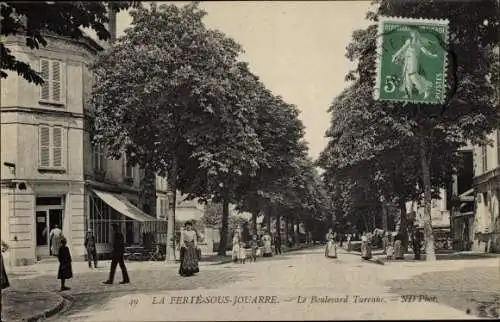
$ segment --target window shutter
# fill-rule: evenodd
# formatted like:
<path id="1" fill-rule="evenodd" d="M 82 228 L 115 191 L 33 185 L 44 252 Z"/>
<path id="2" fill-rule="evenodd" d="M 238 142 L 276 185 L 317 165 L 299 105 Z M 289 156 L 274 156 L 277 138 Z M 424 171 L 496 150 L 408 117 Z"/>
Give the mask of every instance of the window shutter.
<path id="1" fill-rule="evenodd" d="M 45 59 L 41 59 L 40 62 L 41 67 L 40 70 L 42 79 L 43 78 L 44 82 L 41 86 L 40 97 L 43 100 L 50 100 L 50 66 L 49 61 Z"/>
<path id="2" fill-rule="evenodd" d="M 57 61 L 52 61 L 52 73 L 51 77 L 52 101 L 57 102 L 61 102 L 62 100 L 62 69 L 61 62 Z"/>
<path id="3" fill-rule="evenodd" d="M 53 140 L 52 144 L 53 152 L 53 166 L 56 167 L 62 167 L 63 165 L 63 141 L 62 128 L 58 127 L 54 127 L 56 128 L 53 128 Z"/>
<path id="4" fill-rule="evenodd" d="M 39 145 L 40 150 L 39 155 L 39 166 L 44 167 L 49 167 L 50 165 L 50 128 L 45 126 L 43 126 L 39 128 L 39 141 L 40 147 Z"/>

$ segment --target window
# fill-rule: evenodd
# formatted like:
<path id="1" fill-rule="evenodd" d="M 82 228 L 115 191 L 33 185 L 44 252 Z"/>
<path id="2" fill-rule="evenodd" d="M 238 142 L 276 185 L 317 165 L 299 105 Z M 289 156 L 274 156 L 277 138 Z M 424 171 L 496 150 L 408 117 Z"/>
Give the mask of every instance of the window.
<path id="1" fill-rule="evenodd" d="M 104 149 L 102 146 L 96 145 L 92 147 L 93 167 L 94 171 L 104 171 L 105 169 L 105 156 Z"/>
<path id="2" fill-rule="evenodd" d="M 42 102 L 54 104 L 64 104 L 64 95 L 63 78 L 65 69 L 65 65 L 63 62 L 55 60 L 41 59 L 40 62 L 40 68 L 41 76 L 44 80 L 44 82 L 40 88 L 40 99 Z"/>
<path id="3" fill-rule="evenodd" d="M 125 178 L 128 178 L 133 179 L 135 174 L 134 167 L 129 165 L 127 162 L 126 156 L 125 155 L 123 159 L 124 161 L 124 174 Z"/>
<path id="4" fill-rule="evenodd" d="M 63 128 L 59 127 L 39 126 L 39 167 L 44 168 L 64 168 L 64 147 Z"/>
<path id="5" fill-rule="evenodd" d="M 488 168 L 487 157 L 487 145 L 482 145 L 481 148 L 481 157 L 482 171 L 483 173 L 487 172 Z"/>

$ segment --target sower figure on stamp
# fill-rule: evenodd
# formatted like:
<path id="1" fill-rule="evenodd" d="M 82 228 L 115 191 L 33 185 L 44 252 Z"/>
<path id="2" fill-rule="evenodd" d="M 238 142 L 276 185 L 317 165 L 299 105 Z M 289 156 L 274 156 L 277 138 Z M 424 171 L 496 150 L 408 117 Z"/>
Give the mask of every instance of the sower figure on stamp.
<path id="1" fill-rule="evenodd" d="M 129 277 L 124 261 L 124 238 L 122 233 L 121 233 L 117 224 L 113 224 L 112 227 L 114 232 L 113 247 L 112 258 L 110 272 L 109 277 L 107 281 L 103 282 L 105 284 L 113 284 L 114 277 L 116 270 L 117 265 L 119 265 L 122 272 L 123 279 L 119 284 L 128 284 L 130 281 Z"/>
<path id="2" fill-rule="evenodd" d="M 181 232 L 180 241 L 180 257 L 181 263 L 179 269 L 179 274 L 184 277 L 193 275 L 199 272 L 198 260 L 197 251 L 197 236 L 194 230 L 192 230 L 192 222 L 185 222 L 185 230 Z"/>
<path id="3" fill-rule="evenodd" d="M 416 30 L 412 30 L 410 33 L 410 38 L 406 40 L 405 44 L 393 55 L 392 60 L 394 63 L 403 64 L 403 75 L 402 83 L 399 90 L 406 93 L 406 97 L 412 97 L 413 88 L 417 89 L 419 95 L 424 95 L 424 100 L 428 97 L 432 82 L 426 79 L 421 70 L 420 54 L 423 53 L 429 57 L 436 58 L 437 55 L 431 53 L 423 46 L 429 42 L 429 41 Z"/>
<path id="4" fill-rule="evenodd" d="M 94 267 L 97 268 L 97 260 L 96 243 L 96 239 L 92 231 L 92 230 L 89 229 L 86 234 L 85 239 L 84 245 L 86 249 L 87 255 L 88 264 L 89 268 L 92 268 L 92 260 L 94 263 Z"/>

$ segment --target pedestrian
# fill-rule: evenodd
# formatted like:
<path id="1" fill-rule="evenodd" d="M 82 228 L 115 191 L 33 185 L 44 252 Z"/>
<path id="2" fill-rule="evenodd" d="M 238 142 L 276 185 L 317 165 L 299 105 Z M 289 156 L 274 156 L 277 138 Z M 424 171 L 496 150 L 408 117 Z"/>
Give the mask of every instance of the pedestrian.
<path id="1" fill-rule="evenodd" d="M 275 253 L 277 256 L 278 254 L 280 255 L 282 254 L 281 245 L 281 239 L 280 235 L 276 234 L 274 239 Z"/>
<path id="2" fill-rule="evenodd" d="M 232 259 L 234 263 L 237 263 L 240 249 L 240 237 L 238 232 L 235 232 L 233 237 L 232 244 Z"/>
<path id="3" fill-rule="evenodd" d="M 334 237 L 335 235 L 331 233 L 331 231 L 327 234 L 326 238 L 327 238 L 326 248 L 325 246 L 325 257 L 332 258 L 337 258 L 337 253 L 335 239 Z"/>
<path id="4" fill-rule="evenodd" d="M 371 248 L 371 239 L 369 235 L 365 233 L 364 233 L 361 238 L 361 257 L 366 260 L 367 260 L 371 259 L 372 255 Z"/>
<path id="5" fill-rule="evenodd" d="M 246 262 L 246 250 L 245 246 L 246 246 L 244 242 L 240 240 L 239 244 L 239 248 L 238 259 L 240 264 L 245 264 Z"/>
<path id="6" fill-rule="evenodd" d="M 126 284 L 130 283 L 129 277 L 124 261 L 124 252 L 125 248 L 124 239 L 123 235 L 119 229 L 119 227 L 117 224 L 113 224 L 112 227 L 114 234 L 112 249 L 112 255 L 111 266 L 108 280 L 102 283 L 107 284 L 113 284 L 115 272 L 118 264 L 122 272 L 122 281 L 120 281 L 120 284 Z"/>
<path id="7" fill-rule="evenodd" d="M 191 276 L 199 272 L 198 260 L 197 251 L 197 237 L 196 233 L 192 228 L 192 222 L 186 222 L 184 231 L 181 232 L 180 241 L 181 253 L 180 255 L 181 259 L 181 263 L 179 269 L 179 275 L 184 277 Z"/>
<path id="8" fill-rule="evenodd" d="M 96 239 L 91 229 L 89 229 L 86 234 L 85 238 L 84 245 L 86 249 L 87 255 L 88 264 L 89 268 L 92 268 L 92 260 L 94 263 L 94 268 L 97 268 L 97 258 L 96 243 Z"/>
<path id="9" fill-rule="evenodd" d="M 1 252 L 0 256 L 1 280 L 1 288 L 2 290 L 7 288 L 11 286 L 10 285 L 7 274 L 5 270 L 5 267 L 3 259 L 3 253 L 7 251 L 9 247 L 2 239 L 1 242 Z"/>
<path id="10" fill-rule="evenodd" d="M 386 254 L 387 254 L 387 248 L 389 245 L 389 232 L 384 232 L 384 234 L 382 238 L 382 243 L 383 253 Z"/>
<path id="11" fill-rule="evenodd" d="M 259 245 L 257 235 L 253 235 L 251 242 L 250 240 L 251 254 L 251 258 L 252 262 L 256 262 L 259 249 Z"/>
<path id="12" fill-rule="evenodd" d="M 397 233 L 395 237 L 394 248 L 394 256 L 396 260 L 404 259 L 403 239 L 403 235 L 401 233 Z"/>
<path id="13" fill-rule="evenodd" d="M 392 260 L 394 255 L 394 240 L 393 236 L 389 236 L 388 239 L 387 245 L 385 250 L 386 256 L 388 260 Z"/>
<path id="14" fill-rule="evenodd" d="M 54 225 L 53 229 L 49 232 L 50 250 L 50 254 L 54 256 L 58 256 L 58 252 L 60 248 L 61 244 L 61 239 L 64 237 L 62 231 L 59 227 L 58 225 Z"/>
<path id="15" fill-rule="evenodd" d="M 66 238 L 62 237 L 60 241 L 61 246 L 58 251 L 58 255 L 59 265 L 58 274 L 57 278 L 61 280 L 61 291 L 69 290 L 70 288 L 65 285 L 65 280 L 73 278 L 72 267 L 72 260 L 69 249 L 67 246 Z"/>
<path id="16" fill-rule="evenodd" d="M 414 234 L 414 236 L 412 239 L 413 243 L 414 259 L 416 260 L 420 260 L 421 258 L 422 237 L 420 231 L 416 231 Z"/>
<path id="17" fill-rule="evenodd" d="M 263 238 L 262 236 L 263 248 L 263 257 L 272 257 L 272 241 L 271 237 L 267 231 L 265 231 L 264 234 Z"/>

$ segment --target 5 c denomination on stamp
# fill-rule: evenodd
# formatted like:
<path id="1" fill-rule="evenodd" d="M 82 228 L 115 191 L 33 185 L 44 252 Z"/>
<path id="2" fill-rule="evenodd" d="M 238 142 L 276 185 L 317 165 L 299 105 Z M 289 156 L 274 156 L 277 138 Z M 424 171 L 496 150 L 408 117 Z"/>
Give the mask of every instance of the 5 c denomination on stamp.
<path id="1" fill-rule="evenodd" d="M 378 100 L 430 104 L 443 104 L 446 96 L 446 74 L 447 64 L 448 20 L 417 19 L 389 17 L 381 17 L 379 20 L 377 46 L 377 75 L 374 92 L 374 98 Z"/>

